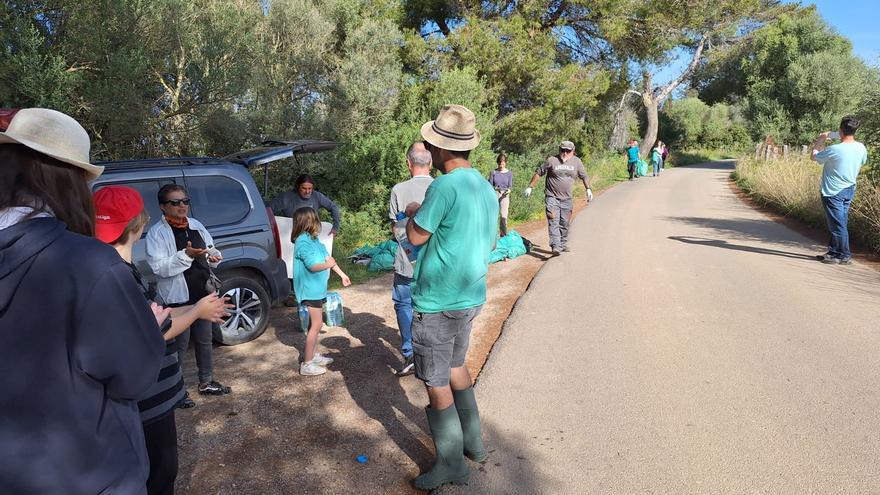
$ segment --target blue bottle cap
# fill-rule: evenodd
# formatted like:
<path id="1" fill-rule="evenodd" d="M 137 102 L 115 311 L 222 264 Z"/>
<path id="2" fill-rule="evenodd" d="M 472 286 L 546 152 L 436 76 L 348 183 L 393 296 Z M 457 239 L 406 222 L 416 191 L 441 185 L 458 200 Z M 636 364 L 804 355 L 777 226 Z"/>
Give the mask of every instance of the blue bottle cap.
<path id="1" fill-rule="evenodd" d="M 357 462 L 361 463 L 362 464 L 367 462 L 368 461 L 368 457 L 365 455 L 361 455 L 356 458 Z"/>

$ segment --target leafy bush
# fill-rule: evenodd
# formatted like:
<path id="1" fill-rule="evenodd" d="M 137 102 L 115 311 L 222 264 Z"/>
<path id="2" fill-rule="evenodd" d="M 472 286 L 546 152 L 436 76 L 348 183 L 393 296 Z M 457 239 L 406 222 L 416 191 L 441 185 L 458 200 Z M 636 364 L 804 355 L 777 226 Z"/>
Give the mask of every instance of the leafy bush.
<path id="1" fill-rule="evenodd" d="M 696 97 L 687 97 L 682 99 L 669 101 L 660 114 L 660 139 L 672 148 L 687 149 L 742 149 L 752 142 L 744 125 L 739 121 L 733 108 L 723 103 L 708 105 Z"/>

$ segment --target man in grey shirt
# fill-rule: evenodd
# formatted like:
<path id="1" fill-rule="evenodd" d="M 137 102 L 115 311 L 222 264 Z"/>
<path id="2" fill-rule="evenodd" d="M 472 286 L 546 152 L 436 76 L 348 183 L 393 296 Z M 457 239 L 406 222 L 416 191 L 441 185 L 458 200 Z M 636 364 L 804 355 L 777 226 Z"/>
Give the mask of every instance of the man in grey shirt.
<path id="1" fill-rule="evenodd" d="M 412 337 L 411 329 L 413 317 L 411 290 L 414 268 L 404 248 L 399 245 L 395 257 L 394 267 L 395 271 L 392 289 L 392 297 L 402 341 L 401 350 L 404 360 L 402 367 L 396 371 L 397 376 L 407 376 L 414 372 Z M 407 152 L 407 165 L 412 178 L 397 184 L 392 188 L 389 206 L 389 218 L 393 225 L 406 218 L 405 213 L 406 207 L 411 203 L 422 203 L 427 190 L 433 179 L 430 175 L 432 161 L 430 152 L 425 149 L 423 142 L 419 141 L 411 145 Z"/>
<path id="2" fill-rule="evenodd" d="M 322 208 L 330 212 L 333 222 L 330 234 L 335 236 L 339 230 L 340 222 L 340 210 L 334 202 L 315 189 L 312 177 L 306 174 L 301 174 L 295 182 L 295 190 L 285 192 L 271 201 L 269 205 L 275 215 L 292 218 L 296 210 L 303 207 L 310 207 L 319 213 Z"/>
<path id="3" fill-rule="evenodd" d="M 570 219 L 572 212 L 572 194 L 575 178 L 581 179 L 586 189 L 587 200 L 592 201 L 592 193 L 589 180 L 582 162 L 574 153 L 574 144 L 570 141 L 561 141 L 558 155 L 547 158 L 543 164 L 539 166 L 528 187 L 523 191 L 526 197 L 530 196 L 533 188 L 541 176 L 547 175 L 545 186 L 545 194 L 546 214 L 548 221 L 550 247 L 553 255 L 559 255 L 561 251 L 569 251 L 567 240 Z"/>

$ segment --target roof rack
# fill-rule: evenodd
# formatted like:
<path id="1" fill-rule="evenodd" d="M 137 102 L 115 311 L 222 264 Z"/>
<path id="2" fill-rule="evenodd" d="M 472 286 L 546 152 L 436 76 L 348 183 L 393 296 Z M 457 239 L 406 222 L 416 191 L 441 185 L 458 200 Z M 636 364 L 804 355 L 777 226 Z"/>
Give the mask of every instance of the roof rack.
<path id="1" fill-rule="evenodd" d="M 110 169 L 133 168 L 164 166 L 206 165 L 229 163 L 230 161 L 222 158 L 204 157 L 179 157 L 177 158 L 154 158 L 127 160 L 115 160 L 94 162 L 95 165 L 103 166 Z"/>

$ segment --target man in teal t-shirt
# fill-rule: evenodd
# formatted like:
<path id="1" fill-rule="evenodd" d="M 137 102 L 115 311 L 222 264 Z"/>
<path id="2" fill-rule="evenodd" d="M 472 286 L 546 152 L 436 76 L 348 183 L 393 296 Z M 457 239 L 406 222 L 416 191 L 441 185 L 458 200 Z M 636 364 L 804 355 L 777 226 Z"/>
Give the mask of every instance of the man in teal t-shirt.
<path id="1" fill-rule="evenodd" d="M 820 192 L 830 234 L 829 248 L 826 253 L 817 257 L 822 263 L 847 265 L 852 263 L 848 231 L 848 212 L 854 195 L 858 173 L 867 160 L 867 150 L 863 144 L 855 140 L 854 135 L 860 124 L 856 117 L 846 116 L 841 121 L 839 131 L 841 142 L 821 150 L 832 133 L 826 132 L 819 134 L 813 146 L 812 159 L 823 165 L 823 171 Z"/>
<path id="2" fill-rule="evenodd" d="M 461 105 L 445 105 L 436 120 L 425 124 L 420 130 L 435 167 L 445 174 L 431 182 L 422 205 L 411 203 L 406 212 L 412 219 L 407 225 L 408 240 L 414 245 L 422 245 L 414 271 L 412 338 L 416 376 L 426 384 L 431 406 L 426 411 L 435 445 L 437 459 L 431 470 L 419 476 L 414 482 L 417 488 L 431 490 L 445 483 L 466 483 L 469 477 L 469 468 L 463 456 L 482 462 L 488 455 L 482 442 L 478 410 L 470 376 L 465 361 L 472 324 L 486 300 L 486 283 L 489 255 L 495 245 L 499 208 L 494 190 L 478 171 L 472 169 L 468 153 L 480 143 L 480 134 L 475 128 L 475 115 Z"/>

